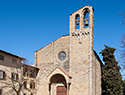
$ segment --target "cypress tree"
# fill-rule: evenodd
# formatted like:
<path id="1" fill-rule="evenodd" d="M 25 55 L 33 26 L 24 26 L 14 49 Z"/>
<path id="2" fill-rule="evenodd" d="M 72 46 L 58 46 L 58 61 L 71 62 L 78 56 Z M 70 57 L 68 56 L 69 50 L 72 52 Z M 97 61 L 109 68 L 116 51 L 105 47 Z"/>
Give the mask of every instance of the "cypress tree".
<path id="1" fill-rule="evenodd" d="M 123 80 L 123 95 L 125 95 L 125 80 Z"/>
<path id="2" fill-rule="evenodd" d="M 118 63 L 115 58 L 114 53 L 114 52 L 116 49 L 109 47 L 105 45 L 105 49 L 100 52 L 101 55 L 102 53 L 104 63 L 105 63 L 102 68 L 102 95 L 123 95 L 122 79 L 122 77 L 120 71 L 120 66 L 118 66 Z"/>

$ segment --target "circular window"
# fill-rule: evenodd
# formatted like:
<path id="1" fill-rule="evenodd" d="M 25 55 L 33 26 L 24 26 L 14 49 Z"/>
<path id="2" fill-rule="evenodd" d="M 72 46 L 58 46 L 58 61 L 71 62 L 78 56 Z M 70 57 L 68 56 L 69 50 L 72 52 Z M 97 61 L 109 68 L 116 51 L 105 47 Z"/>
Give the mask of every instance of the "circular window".
<path id="1" fill-rule="evenodd" d="M 65 60 L 66 57 L 66 53 L 63 51 L 61 51 L 58 55 L 59 60 L 61 61 Z"/>

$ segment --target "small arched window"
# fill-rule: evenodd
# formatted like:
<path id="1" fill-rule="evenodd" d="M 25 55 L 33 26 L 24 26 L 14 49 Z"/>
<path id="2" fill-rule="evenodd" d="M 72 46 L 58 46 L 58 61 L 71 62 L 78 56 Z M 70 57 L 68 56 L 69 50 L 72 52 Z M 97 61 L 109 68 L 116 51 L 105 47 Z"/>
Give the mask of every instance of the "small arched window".
<path id="1" fill-rule="evenodd" d="M 78 13 L 75 17 L 75 29 L 79 29 L 80 27 L 80 17 Z"/>
<path id="2" fill-rule="evenodd" d="M 87 9 L 85 9 L 84 14 L 84 21 L 83 19 L 84 23 L 84 28 L 88 28 L 89 26 L 89 10 Z"/>
<path id="3" fill-rule="evenodd" d="M 34 81 L 30 81 L 30 89 L 35 89 L 35 82 Z"/>
<path id="4" fill-rule="evenodd" d="M 23 85 L 26 90 L 27 87 L 27 83 L 28 82 L 24 81 Z"/>

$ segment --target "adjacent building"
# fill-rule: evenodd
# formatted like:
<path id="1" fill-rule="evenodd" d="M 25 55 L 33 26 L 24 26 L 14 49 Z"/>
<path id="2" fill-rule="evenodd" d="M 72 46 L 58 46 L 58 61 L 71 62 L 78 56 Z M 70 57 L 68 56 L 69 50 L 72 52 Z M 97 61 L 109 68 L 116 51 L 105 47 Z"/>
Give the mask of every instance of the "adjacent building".
<path id="1" fill-rule="evenodd" d="M 17 95 L 18 92 L 21 95 L 36 95 L 36 85 L 35 87 L 36 83 L 35 79 L 36 77 L 38 72 L 38 68 L 37 68 L 34 66 L 33 66 L 22 64 L 25 60 L 25 58 L 21 57 L 5 51 L 1 50 L 0 51 L 0 95 Z"/>
<path id="2" fill-rule="evenodd" d="M 23 95 L 37 95 L 36 82 L 37 80 L 36 79 L 39 69 L 37 67 L 29 65 L 23 64 L 23 69 L 22 67 L 23 71 L 23 80 L 24 86 Z M 27 91 L 27 89 L 28 89 L 28 90 Z M 29 92 L 29 90 L 30 90 L 30 91 Z"/>

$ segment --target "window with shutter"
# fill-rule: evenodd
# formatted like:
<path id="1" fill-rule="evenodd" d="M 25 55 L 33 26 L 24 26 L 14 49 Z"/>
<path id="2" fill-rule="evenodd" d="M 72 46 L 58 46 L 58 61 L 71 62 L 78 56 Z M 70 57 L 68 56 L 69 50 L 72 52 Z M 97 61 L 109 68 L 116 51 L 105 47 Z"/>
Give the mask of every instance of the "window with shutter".
<path id="1" fill-rule="evenodd" d="M 25 92 L 23 95 L 27 95 Z"/>
<path id="2" fill-rule="evenodd" d="M 30 87 L 31 89 L 35 89 L 35 82 L 33 81 L 30 82 Z"/>
<path id="3" fill-rule="evenodd" d="M 24 77 L 28 76 L 28 70 L 25 66 L 23 69 L 23 76 L 26 76 Z"/>
<path id="4" fill-rule="evenodd" d="M 18 74 L 14 72 L 11 74 L 11 78 L 14 80 L 18 80 Z"/>
<path id="5" fill-rule="evenodd" d="M 0 79 L 5 79 L 5 71 L 1 70 L 0 71 Z"/>
<path id="6" fill-rule="evenodd" d="M 16 76 L 16 80 L 20 79 L 19 78 L 17 73 Z"/>
<path id="7" fill-rule="evenodd" d="M 27 82 L 25 80 L 23 84 L 25 89 L 26 87 L 27 89 Z"/>
<path id="8" fill-rule="evenodd" d="M 4 56 L 2 55 L 0 55 L 0 60 L 3 60 L 4 62 Z"/>
<path id="9" fill-rule="evenodd" d="M 6 79 L 6 74 L 4 70 L 3 73 L 3 79 Z"/>
<path id="10" fill-rule="evenodd" d="M 0 89 L 0 95 L 2 95 L 2 89 Z"/>
<path id="11" fill-rule="evenodd" d="M 34 78 L 34 70 L 30 70 L 30 78 Z"/>
<path id="12" fill-rule="evenodd" d="M 17 60 L 16 59 L 12 59 L 12 63 L 17 63 Z"/>
<path id="13" fill-rule="evenodd" d="M 4 71 L 0 70 L 0 79 L 3 79 L 3 72 Z"/>

